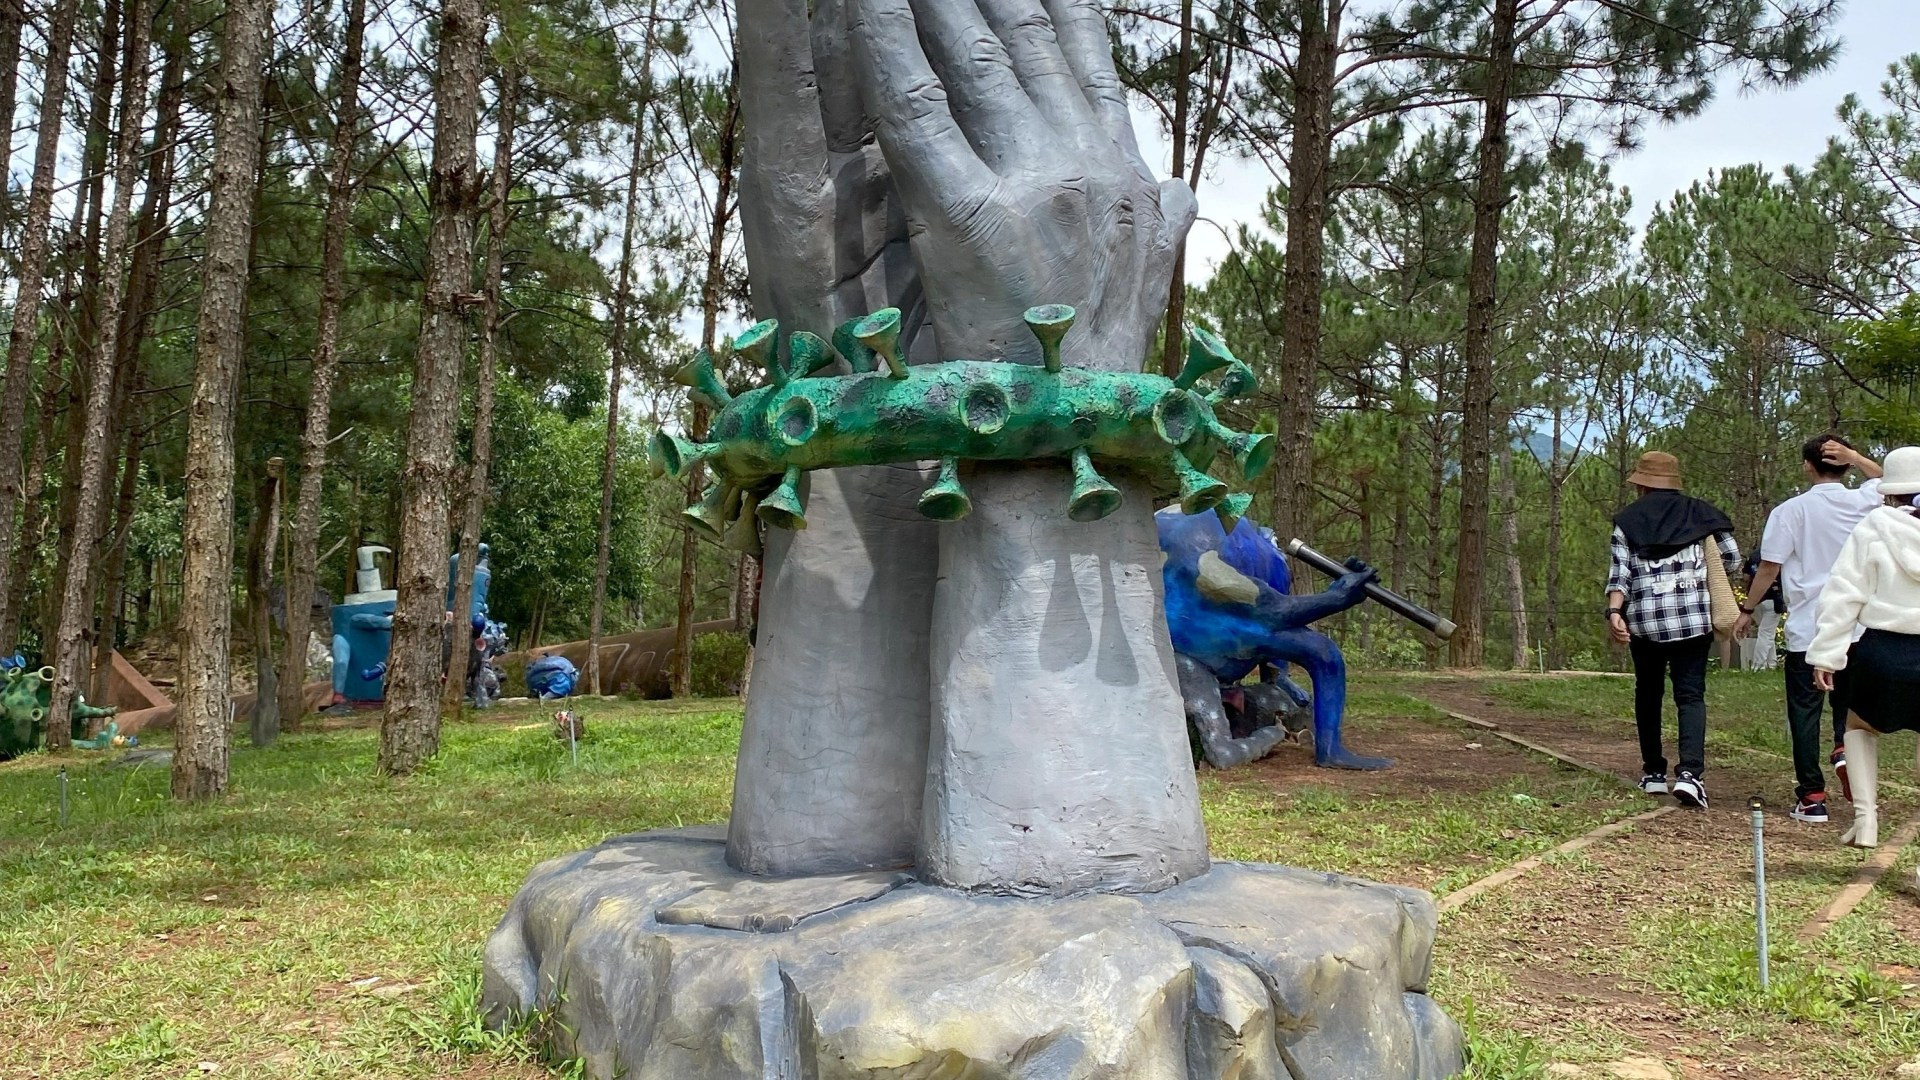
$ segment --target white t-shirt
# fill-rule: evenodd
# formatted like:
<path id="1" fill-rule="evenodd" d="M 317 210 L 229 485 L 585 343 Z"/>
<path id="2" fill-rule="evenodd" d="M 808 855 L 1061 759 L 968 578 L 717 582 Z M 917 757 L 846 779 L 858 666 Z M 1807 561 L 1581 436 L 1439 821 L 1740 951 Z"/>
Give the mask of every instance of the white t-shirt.
<path id="1" fill-rule="evenodd" d="M 1842 483 L 1819 483 L 1776 507 L 1768 517 L 1760 548 L 1761 560 L 1781 564 L 1780 583 L 1788 614 L 1785 630 L 1786 647 L 1789 652 L 1806 652 L 1815 635 L 1817 602 L 1832 568 L 1853 529 L 1882 501 L 1878 480 L 1870 480 L 1851 490 Z"/>

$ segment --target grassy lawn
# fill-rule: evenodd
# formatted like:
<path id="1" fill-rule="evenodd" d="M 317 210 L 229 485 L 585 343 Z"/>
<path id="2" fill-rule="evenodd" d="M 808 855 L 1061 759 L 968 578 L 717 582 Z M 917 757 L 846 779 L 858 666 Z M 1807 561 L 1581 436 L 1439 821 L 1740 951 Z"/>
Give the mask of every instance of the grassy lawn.
<path id="1" fill-rule="evenodd" d="M 443 752 L 424 775 L 393 783 L 373 776 L 376 733 L 361 727 L 287 736 L 271 751 L 235 750 L 233 796 L 211 806 L 180 808 L 167 799 L 165 769 L 110 767 L 103 756 L 34 757 L 0 765 L 0 906 L 21 914 L 0 926 L 0 989 L 9 1031 L 0 1044 L 0 1076 L 161 1077 L 545 1076 L 548 1071 L 519 1040 L 486 1034 L 476 1020 L 480 944 L 528 870 L 539 861 L 625 831 L 725 818 L 740 714 L 732 701 L 682 703 L 591 702 L 578 706 L 590 730 L 576 766 L 549 732 L 548 709 L 502 708 L 446 729 Z M 1548 1061 L 1599 1059 L 1651 1044 L 1647 1021 L 1622 1022 L 1611 1008 L 1555 1014 L 1540 989 L 1541 977 L 1604 987 L 1682 1038 L 1721 1047 L 1763 1077 L 1762 1051 L 1791 1039 L 1848 1066 L 1829 1075 L 1866 1076 L 1920 1050 L 1920 1032 L 1898 972 L 1920 969 L 1920 935 L 1903 934 L 1915 897 L 1884 889 L 1815 947 L 1793 944 L 1791 931 L 1859 861 L 1846 853 L 1785 845 L 1776 872 L 1776 990 L 1763 997 L 1751 983 L 1752 945 L 1737 845 L 1716 858 L 1704 893 L 1686 902 L 1595 908 L 1624 889 L 1637 894 L 1723 836 L 1656 835 L 1652 829 L 1557 862 L 1443 921 L 1436 994 L 1475 1031 L 1476 1077 L 1535 1077 Z M 1367 775 L 1314 770 L 1298 746 L 1243 771 L 1205 774 L 1202 792 L 1216 856 L 1285 862 L 1449 890 L 1649 804 L 1621 783 L 1548 763 L 1445 718 L 1422 679 L 1361 679 L 1350 708 L 1349 741 L 1398 758 L 1396 769 Z M 1574 730 L 1625 740 L 1622 679 L 1477 682 L 1501 706 L 1554 718 Z M 1780 772 L 1783 743 L 1763 681 L 1716 677 L 1714 754 Z M 1889 775 L 1910 778 L 1911 742 L 1888 748 Z M 1737 842 L 1746 816 L 1730 809 L 1712 815 Z M 69 776 L 68 822 L 59 824 L 57 770 Z"/>

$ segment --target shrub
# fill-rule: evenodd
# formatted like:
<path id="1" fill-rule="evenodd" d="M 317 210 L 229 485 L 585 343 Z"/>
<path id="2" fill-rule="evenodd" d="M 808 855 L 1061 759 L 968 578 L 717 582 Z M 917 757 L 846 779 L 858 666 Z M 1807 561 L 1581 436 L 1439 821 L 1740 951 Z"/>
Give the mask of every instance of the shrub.
<path id="1" fill-rule="evenodd" d="M 748 646 L 744 635 L 737 632 L 720 632 L 701 635 L 692 641 L 691 689 L 694 696 L 705 697 L 737 696 L 742 690 Z"/>

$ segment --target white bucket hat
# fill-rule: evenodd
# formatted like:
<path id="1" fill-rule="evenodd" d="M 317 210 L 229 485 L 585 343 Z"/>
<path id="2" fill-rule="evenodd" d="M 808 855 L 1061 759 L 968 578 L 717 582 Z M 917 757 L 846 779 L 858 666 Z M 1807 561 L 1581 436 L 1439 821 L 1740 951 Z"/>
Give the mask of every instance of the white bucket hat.
<path id="1" fill-rule="evenodd" d="M 1920 494 L 1920 446 L 1906 446 L 1894 450 L 1887 455 L 1883 464 L 1884 473 L 1879 490 L 1886 495 L 1909 495 Z"/>

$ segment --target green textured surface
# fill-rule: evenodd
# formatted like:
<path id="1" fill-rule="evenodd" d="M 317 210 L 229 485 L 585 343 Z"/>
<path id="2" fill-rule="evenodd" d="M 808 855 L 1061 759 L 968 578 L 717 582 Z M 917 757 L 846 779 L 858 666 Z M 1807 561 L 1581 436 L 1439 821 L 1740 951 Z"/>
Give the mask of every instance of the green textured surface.
<path id="1" fill-rule="evenodd" d="M 706 443 L 658 432 L 650 445 L 657 464 L 679 477 L 703 462 L 716 477 L 701 500 L 684 513 L 702 530 L 737 547 L 752 548 L 751 514 L 777 527 L 805 528 L 799 476 L 814 469 L 924 461 L 941 461 L 940 476 L 919 503 L 922 514 L 940 520 L 957 520 L 969 510 L 958 462 L 1064 460 L 1074 467 L 1074 486 L 1064 494 L 1073 520 L 1094 521 L 1119 508 L 1121 495 L 1099 474 L 1102 467 L 1124 469 L 1146 480 L 1160 494 L 1178 496 L 1189 514 L 1216 508 L 1235 516 L 1247 501 L 1206 471 L 1223 455 L 1233 459 L 1239 479 L 1251 483 L 1272 457 L 1272 436 L 1233 431 L 1217 418 L 1213 405 L 1252 392 L 1255 376 L 1215 335 L 1198 327 L 1189 331 L 1187 364 L 1176 379 L 1142 372 L 1110 372 L 1060 366 L 1060 342 L 1074 321 L 1071 307 L 1051 305 L 1027 311 L 1027 322 L 1042 345 L 1042 365 L 961 359 L 907 368 L 898 356 L 899 312 L 891 308 L 849 322 L 835 332 L 833 346 L 806 332 L 791 334 L 786 357 L 776 355 L 777 323 L 761 322 L 733 340 L 731 348 L 769 371 L 769 383 L 734 397 L 727 392 L 704 351 L 678 375 L 698 400 L 716 410 Z M 837 350 L 853 373 L 818 377 L 811 374 L 832 362 Z M 1194 389 L 1197 379 L 1223 372 L 1210 394 Z"/>
<path id="2" fill-rule="evenodd" d="M 5 674 L 5 685 L 0 690 L 0 756 L 13 756 L 30 751 L 39 745 L 44 733 L 44 719 L 51 702 L 51 667 L 36 670 L 10 669 Z M 114 716 L 116 707 L 95 707 L 87 705 L 82 697 L 77 695 L 71 716 L 73 740 L 82 748 L 104 748 L 88 744 L 88 722 L 97 718 Z M 111 741 L 112 734 L 107 734 L 107 743 Z"/>

